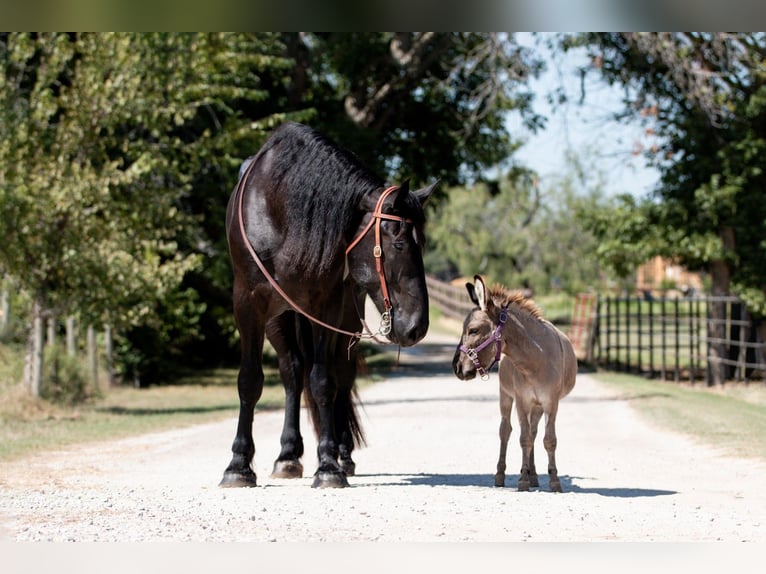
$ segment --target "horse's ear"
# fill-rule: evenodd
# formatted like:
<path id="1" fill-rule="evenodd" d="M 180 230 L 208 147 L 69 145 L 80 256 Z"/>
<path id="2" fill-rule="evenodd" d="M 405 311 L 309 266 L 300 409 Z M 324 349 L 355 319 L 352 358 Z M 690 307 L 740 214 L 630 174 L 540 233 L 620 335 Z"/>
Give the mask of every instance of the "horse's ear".
<path id="1" fill-rule="evenodd" d="M 488 300 L 486 287 L 481 277 L 477 275 L 474 278 L 474 287 L 476 298 L 476 302 L 482 311 L 487 311 L 489 302 Z"/>
<path id="2" fill-rule="evenodd" d="M 424 206 L 438 185 L 440 180 L 438 180 L 429 186 L 428 186 L 415 191 L 413 193 L 421 205 Z"/>

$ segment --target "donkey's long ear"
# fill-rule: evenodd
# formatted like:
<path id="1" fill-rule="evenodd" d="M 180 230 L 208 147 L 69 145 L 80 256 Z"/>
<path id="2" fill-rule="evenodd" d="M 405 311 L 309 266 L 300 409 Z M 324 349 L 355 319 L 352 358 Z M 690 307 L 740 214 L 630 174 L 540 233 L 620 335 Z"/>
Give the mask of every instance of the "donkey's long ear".
<path id="1" fill-rule="evenodd" d="M 487 311 L 488 307 L 488 300 L 486 287 L 483 280 L 480 276 L 476 275 L 474 278 L 474 286 L 476 298 L 476 302 L 479 306 L 482 311 Z"/>
<path id="2" fill-rule="evenodd" d="M 475 305 L 479 306 L 479 301 L 477 297 L 475 289 L 473 284 L 469 282 L 466 283 L 466 288 L 470 299 Z"/>
<path id="3" fill-rule="evenodd" d="M 439 183 L 439 179 L 431 185 L 420 189 L 413 192 L 413 193 L 421 205 L 424 206 L 438 185 Z"/>

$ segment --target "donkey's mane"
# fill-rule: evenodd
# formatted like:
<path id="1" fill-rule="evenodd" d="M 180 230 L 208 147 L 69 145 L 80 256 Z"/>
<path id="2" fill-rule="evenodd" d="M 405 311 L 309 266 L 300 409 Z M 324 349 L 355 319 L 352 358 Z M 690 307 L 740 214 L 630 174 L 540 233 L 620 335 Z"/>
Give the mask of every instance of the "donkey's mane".
<path id="1" fill-rule="evenodd" d="M 542 320 L 543 316 L 542 312 L 538 306 L 530 299 L 526 298 L 521 290 L 512 290 L 500 284 L 495 284 L 489 290 L 489 295 L 494 303 L 498 306 L 502 307 L 504 306 L 508 307 L 513 304 L 517 305 L 520 309 L 526 312 L 535 318 Z"/>

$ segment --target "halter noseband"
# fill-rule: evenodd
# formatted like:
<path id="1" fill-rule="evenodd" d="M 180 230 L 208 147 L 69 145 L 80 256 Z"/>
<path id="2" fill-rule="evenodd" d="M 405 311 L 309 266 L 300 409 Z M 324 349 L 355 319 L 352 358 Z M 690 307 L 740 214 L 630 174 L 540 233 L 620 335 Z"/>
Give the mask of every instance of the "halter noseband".
<path id="1" fill-rule="evenodd" d="M 469 348 L 462 344 L 458 347 L 461 352 L 463 352 L 470 358 L 480 375 L 481 379 L 485 381 L 489 379 L 489 372 L 496 363 L 498 363 L 501 357 L 502 345 L 502 337 L 501 333 L 504 325 L 508 317 L 508 312 L 506 307 L 502 307 L 501 310 L 498 324 L 493 333 L 484 341 L 478 346 L 474 348 Z M 481 364 L 478 357 L 478 353 L 494 342 L 496 345 L 496 353 L 493 362 L 485 369 Z"/>
<path id="2" fill-rule="evenodd" d="M 385 337 L 390 333 L 392 308 L 391 304 L 383 267 L 383 258 L 380 227 L 382 219 L 411 223 L 411 220 L 398 216 L 383 213 L 382 208 L 383 202 L 390 194 L 399 189 L 399 186 L 391 186 L 383 191 L 377 202 L 374 212 L 372 212 L 370 220 L 364 228 L 349 245 L 346 250 L 346 255 L 363 239 L 374 223 L 375 229 L 375 245 L 373 251 L 385 309 L 381 316 L 381 325 L 378 332 Z"/>

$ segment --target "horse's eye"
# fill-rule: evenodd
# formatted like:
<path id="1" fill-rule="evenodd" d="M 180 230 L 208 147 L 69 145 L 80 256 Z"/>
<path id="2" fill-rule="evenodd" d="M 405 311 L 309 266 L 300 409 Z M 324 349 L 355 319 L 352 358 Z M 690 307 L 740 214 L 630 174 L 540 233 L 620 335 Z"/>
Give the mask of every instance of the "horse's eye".
<path id="1" fill-rule="evenodd" d="M 399 251 L 402 251 L 404 246 L 404 243 L 401 241 L 397 241 L 393 243 L 394 248 Z"/>
<path id="2" fill-rule="evenodd" d="M 468 330 L 467 334 L 470 335 L 474 335 L 478 334 L 478 329 L 472 328 Z"/>

